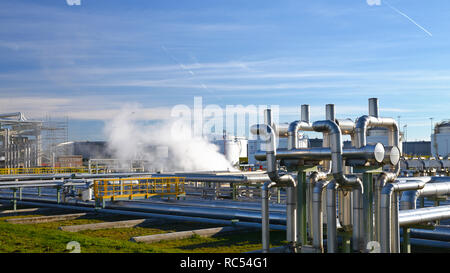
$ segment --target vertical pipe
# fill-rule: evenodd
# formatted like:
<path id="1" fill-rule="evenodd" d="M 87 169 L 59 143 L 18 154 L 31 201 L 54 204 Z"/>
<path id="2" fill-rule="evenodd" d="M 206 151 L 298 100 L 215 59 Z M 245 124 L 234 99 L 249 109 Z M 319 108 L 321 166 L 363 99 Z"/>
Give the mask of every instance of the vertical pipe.
<path id="1" fill-rule="evenodd" d="M 36 159 L 36 164 L 37 166 L 41 166 L 42 164 L 42 148 L 41 135 L 41 131 L 39 127 L 38 129 L 37 127 L 35 136 L 36 138 L 36 151 L 35 155 Z"/>
<path id="2" fill-rule="evenodd" d="M 271 187 L 272 187 L 277 183 L 273 182 L 267 182 L 263 185 L 261 194 L 262 198 L 262 249 L 263 253 L 268 253 L 270 248 L 270 236 L 269 215 L 269 202 L 270 194 L 269 192 Z"/>
<path id="3" fill-rule="evenodd" d="M 307 182 L 306 171 L 299 170 L 297 177 L 297 238 L 300 244 L 303 246 L 308 244 L 308 238 L 307 229 L 308 231 L 307 222 L 308 224 L 307 217 L 307 200 L 306 198 L 307 194 L 306 190 Z"/>
<path id="4" fill-rule="evenodd" d="M 391 246 L 391 252 L 394 253 L 400 253 L 400 228 L 398 220 L 398 213 L 399 207 L 398 196 L 398 192 L 394 192 L 392 195 L 392 200 L 391 211 L 392 209 L 391 216 L 391 235 L 392 233 L 391 241 L 392 245 Z"/>
<path id="5" fill-rule="evenodd" d="M 363 175 L 363 182 L 364 188 L 363 203 L 364 205 L 363 216 L 365 228 L 364 229 L 364 245 L 366 245 L 369 241 L 373 241 L 374 237 L 374 231 L 373 208 L 373 175 L 369 172 L 365 172 Z"/>
<path id="6" fill-rule="evenodd" d="M 310 122 L 310 106 L 306 104 L 302 105 L 301 106 L 301 121 L 308 123 Z"/>
<path id="7" fill-rule="evenodd" d="M 315 183 L 313 194 L 313 220 L 312 224 L 313 234 L 313 245 L 318 251 L 323 252 L 324 248 L 323 247 L 323 212 L 322 208 L 323 190 L 329 182 L 325 180 L 321 180 Z"/>
<path id="8" fill-rule="evenodd" d="M 5 154 L 5 168 L 9 168 L 9 129 L 6 128 L 4 131 L 3 147 Z"/>
<path id="9" fill-rule="evenodd" d="M 350 229 L 352 225 L 352 191 L 343 188 L 339 188 L 338 192 L 339 212 L 339 220 L 342 227 L 346 230 L 350 230 Z"/>
<path id="10" fill-rule="evenodd" d="M 364 241 L 364 225 L 363 212 L 364 214 L 363 207 L 363 191 L 362 187 L 355 187 L 353 190 L 353 231 L 352 235 L 353 245 L 353 250 L 357 252 L 365 248 L 363 245 Z"/>
<path id="11" fill-rule="evenodd" d="M 336 191 L 337 185 L 334 180 L 328 184 L 326 192 L 327 202 L 327 253 L 336 253 L 337 249 L 337 222 L 336 199 Z"/>
<path id="12" fill-rule="evenodd" d="M 333 104 L 327 104 L 326 107 L 326 120 L 336 121 L 335 120 L 335 105 Z"/>
<path id="13" fill-rule="evenodd" d="M 377 118 L 379 117 L 378 102 L 378 98 L 369 98 L 369 116 L 373 116 Z"/>
<path id="14" fill-rule="evenodd" d="M 313 177 L 316 177 L 316 173 L 311 173 L 313 174 L 310 174 L 309 178 L 306 183 L 306 196 L 305 194 L 306 202 L 306 225 L 308 232 L 308 236 L 311 240 L 313 238 L 314 230 L 312 227 L 313 219 L 313 200 L 312 202 L 313 196 L 313 191 L 315 184 L 318 181 Z"/>
<path id="15" fill-rule="evenodd" d="M 286 219 L 287 231 L 286 238 L 289 244 L 295 246 L 295 245 L 297 241 L 297 228 L 296 223 L 297 225 L 296 216 L 297 213 L 296 208 L 297 204 L 296 203 L 296 187 L 288 187 L 286 190 L 287 194 L 286 211 Z"/>
<path id="16" fill-rule="evenodd" d="M 272 116 L 271 109 L 265 109 L 264 112 L 264 124 L 271 126 L 272 126 Z"/>
<path id="17" fill-rule="evenodd" d="M 403 227 L 403 237 L 402 252 L 405 253 L 411 253 L 410 235 L 410 228 L 406 227 Z"/>

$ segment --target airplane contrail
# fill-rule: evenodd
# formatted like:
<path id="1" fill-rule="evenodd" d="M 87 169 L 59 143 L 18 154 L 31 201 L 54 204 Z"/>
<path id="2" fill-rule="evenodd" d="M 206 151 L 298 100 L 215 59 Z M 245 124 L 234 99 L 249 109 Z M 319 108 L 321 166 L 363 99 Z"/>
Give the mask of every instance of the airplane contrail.
<path id="1" fill-rule="evenodd" d="M 404 13 L 400 11 L 394 7 L 390 5 L 387 1 L 384 1 L 389 7 L 398 13 L 406 18 L 414 24 L 425 32 L 430 36 L 432 36 L 432 34 L 427 30 L 416 22 L 411 18 Z"/>

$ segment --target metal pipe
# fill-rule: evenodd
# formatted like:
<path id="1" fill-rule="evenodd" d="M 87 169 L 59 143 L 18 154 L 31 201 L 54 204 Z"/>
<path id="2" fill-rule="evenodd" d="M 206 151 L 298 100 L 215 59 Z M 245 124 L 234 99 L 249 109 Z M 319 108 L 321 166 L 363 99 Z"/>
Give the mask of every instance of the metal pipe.
<path id="1" fill-rule="evenodd" d="M 439 220 L 450 219 L 450 205 L 446 205 L 448 206 L 430 207 L 417 209 L 413 210 L 409 210 L 399 211 L 399 226 L 406 226 L 426 222 Z"/>
<path id="2" fill-rule="evenodd" d="M 347 135 L 352 135 L 355 133 L 355 129 L 356 125 L 351 119 L 336 119 L 336 122 L 339 126 L 341 130 L 342 134 Z"/>
<path id="3" fill-rule="evenodd" d="M 267 169 L 267 173 L 269 177 L 275 184 L 268 182 L 271 187 L 275 186 L 280 187 L 293 187 L 287 191 L 291 191 L 288 195 L 289 201 L 288 199 L 286 208 L 287 220 L 287 240 L 294 245 L 297 240 L 296 237 L 296 218 L 295 220 L 296 211 L 295 194 L 297 185 L 295 180 L 291 175 L 287 174 L 280 176 L 278 172 L 276 158 L 276 139 L 277 135 L 275 130 L 269 124 L 259 124 L 255 126 L 252 126 L 254 130 L 258 135 L 264 135 L 266 138 L 266 147 Z M 263 230 L 263 241 L 269 238 L 269 230 Z M 270 110 L 265 112 L 266 122 L 271 120 Z M 264 210 L 266 206 L 264 197 L 262 207 Z M 266 241 L 266 250 L 269 251 L 268 243 L 270 242 Z M 263 189 L 262 194 L 265 194 Z M 264 215 L 267 212 L 263 211 Z"/>
<path id="4" fill-rule="evenodd" d="M 269 192 L 271 187 L 273 187 L 277 184 L 274 182 L 267 182 L 263 185 L 262 190 L 262 227 L 262 245 L 263 253 L 268 253 L 270 248 L 270 237 L 269 216 L 269 202 L 270 194 Z"/>
<path id="5" fill-rule="evenodd" d="M 369 98 L 369 116 L 372 116 L 377 118 L 379 117 L 378 102 L 378 98 Z"/>
<path id="6" fill-rule="evenodd" d="M 335 105 L 333 104 L 327 104 L 326 107 L 326 120 L 336 121 L 335 120 Z"/>
<path id="7" fill-rule="evenodd" d="M 351 230 L 352 224 L 352 215 L 353 217 L 352 208 L 352 191 L 344 188 L 338 187 L 338 198 L 339 216 L 338 218 L 341 226 L 347 231 Z"/>
<path id="8" fill-rule="evenodd" d="M 333 179 L 330 183 L 328 183 L 326 191 L 327 202 L 327 253 L 337 253 L 337 221 L 336 198 L 336 192 L 338 185 Z"/>
<path id="9" fill-rule="evenodd" d="M 357 120 L 355 129 L 356 133 L 356 142 L 355 144 L 357 148 L 363 147 L 363 146 L 367 145 L 367 129 L 371 127 L 381 127 L 389 129 L 389 141 L 388 139 L 389 146 L 397 146 L 401 151 L 401 147 L 399 147 L 399 130 L 397 122 L 391 118 L 376 118 L 378 117 L 364 115 Z"/>
<path id="10" fill-rule="evenodd" d="M 331 159 L 332 151 L 330 147 L 313 147 L 309 148 L 300 148 L 288 150 L 278 150 L 276 155 L 276 159 L 296 159 L 319 160 L 327 160 Z M 367 161 L 372 160 L 378 163 L 384 162 L 385 154 L 385 149 L 381 143 L 378 143 L 374 145 L 367 145 L 363 147 L 359 148 L 355 148 L 343 149 L 342 154 L 343 159 L 350 160 L 350 159 Z M 259 161 L 265 161 L 267 158 L 266 153 L 262 151 L 257 151 L 255 154 L 255 159 Z"/>
<path id="11" fill-rule="evenodd" d="M 323 190 L 329 182 L 325 180 L 321 180 L 314 184 L 313 197 L 313 220 L 312 224 L 313 234 L 313 247 L 317 249 L 318 251 L 322 253 L 324 249 L 323 248 L 323 215 L 322 206 Z"/>
<path id="12" fill-rule="evenodd" d="M 76 210 L 83 211 L 108 213 L 135 216 L 149 218 L 159 218 L 172 220 L 179 221 L 187 221 L 194 222 L 215 224 L 222 225 L 233 225 L 252 228 L 260 228 L 260 223 L 242 222 L 232 222 L 228 220 L 209 218 L 172 215 L 154 213 L 134 211 L 126 210 L 126 208 L 120 210 L 121 206 L 111 205 L 107 205 L 107 208 L 99 210 L 95 208 L 91 207 L 86 207 L 90 204 L 77 203 L 77 206 L 73 205 L 64 205 L 45 202 L 38 200 L 34 200 L 30 201 L 17 201 L 18 205 L 19 204 L 34 206 L 39 206 L 57 208 Z M 279 225 L 269 225 L 270 229 L 277 230 L 285 230 L 285 226 Z"/>
<path id="13" fill-rule="evenodd" d="M 424 187 L 426 182 L 420 181 L 412 181 L 414 182 L 394 183 L 389 183 L 383 187 L 381 191 L 380 206 L 380 241 L 381 251 L 384 253 L 391 253 L 392 229 L 391 212 L 392 196 L 394 193 L 403 191 L 420 189 Z M 394 229 L 397 230 L 398 228 Z"/>
<path id="14" fill-rule="evenodd" d="M 417 199 L 422 196 L 435 196 L 450 195 L 450 178 L 447 178 L 449 182 L 437 182 L 430 177 L 428 182 L 422 189 L 410 191 L 403 192 L 400 202 L 400 210 L 416 209 Z"/>
<path id="15" fill-rule="evenodd" d="M 314 130 L 320 132 L 326 132 L 329 134 L 332 154 L 332 173 L 335 180 L 341 187 L 351 187 L 353 190 L 353 231 L 352 235 L 353 239 L 353 251 L 361 251 L 364 247 L 364 226 L 362 222 L 363 210 L 363 200 L 362 196 L 363 192 L 363 185 L 361 180 L 357 176 L 348 177 L 344 175 L 343 168 L 342 146 L 341 131 L 338 125 L 334 121 L 328 120 L 318 121 L 313 123 Z"/>
<path id="16" fill-rule="evenodd" d="M 297 120 L 297 121 L 292 122 L 289 124 L 288 133 L 288 150 L 296 149 L 300 148 L 298 146 L 298 132 L 301 131 L 313 131 L 310 123 L 305 123 L 307 122 Z"/>
<path id="17" fill-rule="evenodd" d="M 309 124 L 310 122 L 310 106 L 306 104 L 302 105 L 301 106 L 301 121 L 302 121 Z"/>
<path id="18" fill-rule="evenodd" d="M 380 206 L 381 192 L 383 188 L 387 183 L 391 183 L 395 181 L 396 177 L 397 176 L 393 173 L 388 172 L 384 172 L 379 175 L 375 181 L 374 188 L 374 194 L 373 198 L 374 204 L 374 214 L 375 218 L 374 225 L 374 239 L 375 241 L 379 241 L 381 229 L 380 231 Z"/>
<path id="19" fill-rule="evenodd" d="M 308 230 L 309 230 L 309 236 L 310 238 L 314 238 L 315 229 L 313 227 L 313 219 L 314 215 L 313 206 L 313 196 L 314 188 L 317 182 L 322 180 L 326 180 L 327 176 L 327 173 L 321 172 L 313 172 L 307 181 L 306 187 L 306 191 L 307 213 L 307 221 L 306 225 Z"/>

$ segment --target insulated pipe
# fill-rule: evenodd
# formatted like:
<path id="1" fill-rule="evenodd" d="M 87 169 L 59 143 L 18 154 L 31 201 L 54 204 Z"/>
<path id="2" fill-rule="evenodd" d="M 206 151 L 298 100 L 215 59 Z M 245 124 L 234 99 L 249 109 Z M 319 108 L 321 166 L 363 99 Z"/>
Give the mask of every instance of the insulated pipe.
<path id="1" fill-rule="evenodd" d="M 336 122 L 339 126 L 341 130 L 342 134 L 347 135 L 353 135 L 355 132 L 355 128 L 356 124 L 350 119 L 343 119 L 345 120 L 340 119 L 336 119 Z"/>
<path id="2" fill-rule="evenodd" d="M 369 116 L 372 116 L 377 118 L 379 117 L 378 102 L 378 98 L 370 98 L 369 101 Z"/>
<path id="3" fill-rule="evenodd" d="M 264 124 L 271 126 L 275 131 L 278 137 L 287 137 L 288 135 L 288 133 L 289 123 L 283 123 L 277 124 L 273 121 L 272 117 L 272 113 L 271 109 L 265 109 L 264 112 Z"/>
<path id="4" fill-rule="evenodd" d="M 426 222 L 439 220 L 450 219 L 450 207 L 448 204 L 447 206 L 443 206 L 423 208 L 412 210 L 405 210 L 399 212 L 399 226 L 406 226 Z"/>
<path id="5" fill-rule="evenodd" d="M 339 215 L 338 219 L 340 224 L 346 231 L 351 230 L 352 224 L 352 191 L 342 188 L 338 187 L 338 199 Z"/>
<path id="6" fill-rule="evenodd" d="M 313 227 L 313 219 L 314 215 L 313 206 L 313 194 L 315 186 L 316 185 L 318 181 L 322 181 L 327 179 L 327 173 L 321 172 L 313 172 L 307 181 L 306 186 L 306 192 L 307 214 L 307 229 L 309 230 L 309 234 L 310 238 L 314 238 L 315 230 Z"/>
<path id="7" fill-rule="evenodd" d="M 279 175 L 276 163 L 276 132 L 270 125 L 264 124 L 258 124 L 255 129 L 256 133 L 260 135 L 264 135 L 266 138 L 267 173 L 269 177 L 276 184 L 267 184 L 270 185 L 280 187 L 288 187 L 287 192 L 291 191 L 288 195 L 287 206 L 286 204 L 287 237 L 287 241 L 293 244 L 296 242 L 296 204 L 295 194 L 296 190 L 296 181 L 291 175 L 285 174 L 281 176 Z M 269 230 L 264 230 L 262 235 L 263 241 L 269 238 L 268 234 Z M 263 209 L 262 213 L 266 214 L 264 200 L 263 198 L 262 210 Z M 265 114 L 269 118 L 266 120 L 271 120 L 270 115 Z M 264 189 L 261 194 L 265 194 Z M 267 245 L 270 242 L 266 242 Z M 268 247 L 265 249 L 268 251 Z"/>
<path id="8" fill-rule="evenodd" d="M 431 181 L 426 184 L 422 189 L 418 190 L 411 191 L 407 191 L 403 193 L 400 201 L 400 209 L 403 210 L 416 209 L 416 205 L 418 197 L 423 196 L 437 196 L 450 195 L 450 178 L 446 177 L 448 182 L 436 182 L 433 178 L 429 178 Z"/>
<path id="9" fill-rule="evenodd" d="M 287 150 L 278 150 L 276 155 L 276 159 L 296 159 L 319 160 L 327 160 L 331 159 L 332 151 L 330 147 L 313 147 L 309 148 L 302 148 Z M 381 143 L 377 143 L 376 145 L 367 145 L 363 147 L 359 148 L 354 148 L 344 149 L 342 152 L 342 158 L 348 160 L 348 159 L 363 160 L 367 161 L 369 160 L 373 160 L 378 163 L 382 163 L 385 158 L 385 149 Z M 255 155 L 256 160 L 262 161 L 266 160 L 266 153 L 262 151 L 257 151 Z"/>
<path id="10" fill-rule="evenodd" d="M 106 206 L 112 208 L 107 208 L 99 210 L 93 207 L 87 207 L 88 204 L 80 204 L 85 206 L 75 205 L 64 205 L 45 202 L 39 200 L 25 201 L 16 201 L 20 204 L 34 206 L 39 206 L 46 207 L 67 209 L 84 211 L 109 213 L 114 214 L 134 216 L 149 218 L 159 218 L 178 221 L 184 221 L 206 223 L 221 225 L 233 225 L 252 228 L 259 228 L 260 224 L 256 223 L 244 222 L 237 222 L 235 223 L 228 220 L 210 218 L 169 215 L 154 213 L 143 212 L 126 210 L 122 209 L 118 206 Z M 285 227 L 281 225 L 270 225 L 270 228 L 276 230 L 285 230 Z"/>
<path id="11" fill-rule="evenodd" d="M 334 104 L 328 104 L 326 105 L 325 114 L 326 120 L 332 121 L 335 122 L 335 108 Z M 323 136 L 323 140 L 322 147 L 330 147 L 330 140 L 329 133 L 326 131 L 322 131 Z M 323 169 L 327 172 L 331 172 L 331 167 L 332 169 L 331 162 L 328 160 L 324 160 L 323 165 Z"/>
<path id="12" fill-rule="evenodd" d="M 335 105 L 333 104 L 327 104 L 326 107 L 326 120 L 336 121 L 335 120 Z"/>
<path id="13" fill-rule="evenodd" d="M 327 253 L 337 253 L 337 221 L 336 198 L 336 192 L 338 185 L 333 179 L 327 186 L 326 192 L 327 214 Z M 341 210 L 341 208 L 338 209 Z"/>
<path id="14" fill-rule="evenodd" d="M 380 206 L 380 240 L 381 252 L 386 253 L 391 253 L 392 228 L 391 213 L 392 198 L 393 194 L 403 191 L 420 189 L 424 187 L 426 182 L 420 181 L 413 181 L 415 182 L 393 183 L 389 183 L 383 187 L 381 191 Z M 397 226 L 394 230 L 400 230 Z M 393 251 L 397 252 L 398 248 Z"/>
<path id="15" fill-rule="evenodd" d="M 379 241 L 380 235 L 380 207 L 381 191 L 386 184 L 394 182 L 396 178 L 396 174 L 388 172 L 384 172 L 379 175 L 375 181 L 374 190 L 373 200 L 374 202 L 374 213 L 375 217 L 374 226 L 374 232 L 375 230 L 374 239 L 375 241 Z"/>
<path id="16" fill-rule="evenodd" d="M 357 120 L 355 129 L 356 135 L 356 142 L 355 144 L 357 148 L 363 147 L 363 146 L 367 145 L 367 129 L 371 127 L 381 127 L 389 129 L 389 146 L 394 146 L 399 147 L 399 130 L 397 122 L 391 118 L 376 118 L 378 117 L 364 115 Z"/>
<path id="17" fill-rule="evenodd" d="M 363 202 L 362 193 L 363 195 L 363 186 L 362 182 L 359 178 L 354 176 L 350 177 L 344 176 L 343 167 L 342 146 L 341 131 L 338 125 L 333 120 L 325 120 L 323 121 L 317 121 L 313 123 L 314 130 L 320 132 L 327 132 L 329 135 L 331 151 L 332 151 L 332 173 L 335 180 L 341 187 L 351 187 L 353 190 L 353 235 L 352 233 L 353 241 L 353 250 L 358 251 L 363 249 L 364 239 L 364 225 L 362 224 Z"/>
<path id="18" fill-rule="evenodd" d="M 310 122 L 310 106 L 306 104 L 302 105 L 301 106 L 301 121 L 309 124 Z"/>
<path id="19" fill-rule="evenodd" d="M 313 247 L 317 249 L 319 252 L 323 253 L 324 249 L 323 248 L 323 215 L 322 206 L 323 190 L 329 182 L 325 180 L 320 180 L 314 185 L 313 196 L 313 220 L 312 224 L 313 234 Z"/>
<path id="20" fill-rule="evenodd" d="M 300 148 L 298 146 L 298 132 L 301 131 L 313 131 L 310 123 L 307 123 L 303 121 L 294 121 L 289 124 L 288 133 L 288 150 L 296 149 Z"/>
<path id="21" fill-rule="evenodd" d="M 267 182 L 263 185 L 262 190 L 262 247 L 263 253 L 268 253 L 270 248 L 270 236 L 269 215 L 269 204 L 270 192 L 270 188 L 276 186 L 276 182 Z"/>

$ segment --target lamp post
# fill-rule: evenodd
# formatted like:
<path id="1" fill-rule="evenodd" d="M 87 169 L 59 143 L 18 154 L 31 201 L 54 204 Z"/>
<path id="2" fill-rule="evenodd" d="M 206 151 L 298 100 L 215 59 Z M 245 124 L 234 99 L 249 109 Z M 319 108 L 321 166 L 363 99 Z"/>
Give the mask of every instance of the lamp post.
<path id="1" fill-rule="evenodd" d="M 407 132 L 407 124 L 406 124 L 402 127 L 404 128 L 405 140 L 405 154 L 407 154 L 407 147 L 408 143 Z"/>
<path id="2" fill-rule="evenodd" d="M 428 118 L 430 119 L 431 127 L 431 134 L 433 134 L 433 117 Z"/>

